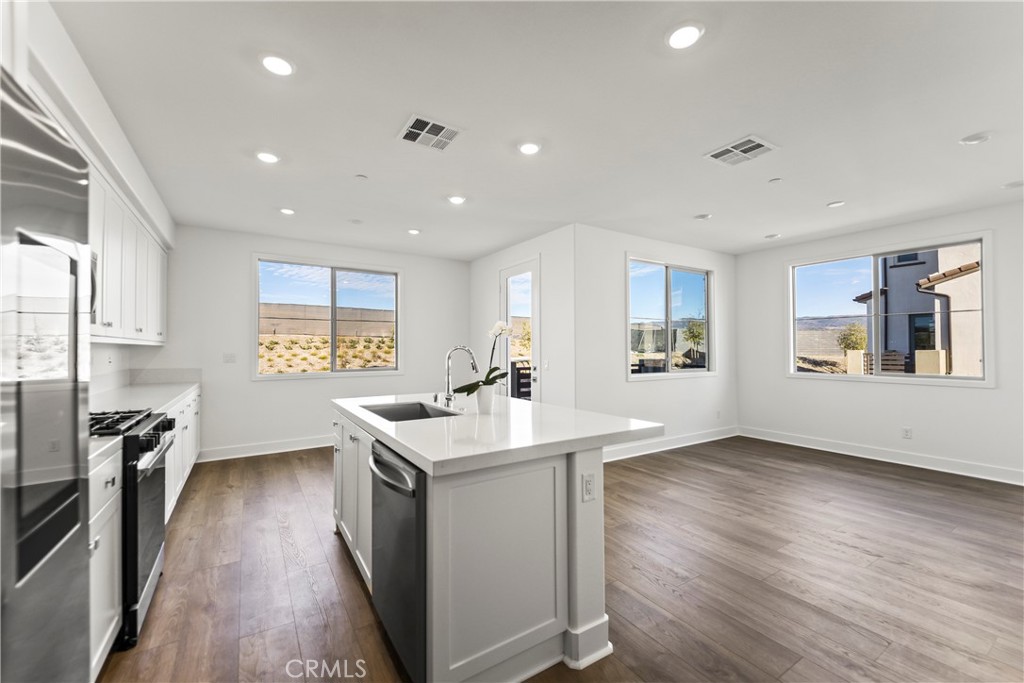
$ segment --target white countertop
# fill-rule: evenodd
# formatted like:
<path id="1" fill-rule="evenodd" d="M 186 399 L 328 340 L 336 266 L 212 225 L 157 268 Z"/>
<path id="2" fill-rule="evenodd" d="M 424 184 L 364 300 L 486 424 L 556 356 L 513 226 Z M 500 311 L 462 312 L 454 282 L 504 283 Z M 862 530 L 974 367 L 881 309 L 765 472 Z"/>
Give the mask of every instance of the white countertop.
<path id="1" fill-rule="evenodd" d="M 440 476 L 520 462 L 554 455 L 661 436 L 665 433 L 663 424 L 499 396 L 494 397 L 494 413 L 477 415 L 475 397 L 457 396 L 453 406 L 461 415 L 400 422 L 391 422 L 361 407 L 365 405 L 414 402 L 433 403 L 433 394 L 411 394 L 405 395 L 333 399 L 332 404 L 338 411 L 372 436 L 390 447 L 431 476 Z"/>
<path id="2" fill-rule="evenodd" d="M 115 453 L 121 448 L 122 437 L 118 436 L 112 437 L 91 437 L 89 440 L 89 469 L 91 470 L 97 465 L 101 463 Z"/>
<path id="3" fill-rule="evenodd" d="M 154 412 L 165 412 L 182 399 L 191 391 L 199 387 L 198 383 L 171 383 L 167 384 L 134 384 L 114 389 L 90 396 L 89 403 L 90 412 L 121 410 L 150 409 Z"/>

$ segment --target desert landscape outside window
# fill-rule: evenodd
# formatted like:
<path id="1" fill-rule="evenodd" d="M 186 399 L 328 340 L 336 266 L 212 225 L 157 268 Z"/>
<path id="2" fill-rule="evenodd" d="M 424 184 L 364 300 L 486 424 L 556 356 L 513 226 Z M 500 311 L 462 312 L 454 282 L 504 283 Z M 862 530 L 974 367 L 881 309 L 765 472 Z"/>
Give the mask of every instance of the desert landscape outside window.
<path id="1" fill-rule="evenodd" d="M 984 378 L 982 245 L 979 239 L 961 243 L 802 265 L 794 267 L 794 368 L 796 372 L 841 375 L 907 375 L 978 379 Z"/>
<path id="2" fill-rule="evenodd" d="M 260 259 L 258 264 L 259 296 L 257 368 L 260 375 L 315 374 L 361 370 L 397 370 L 397 299 L 398 275 L 393 273 Z"/>

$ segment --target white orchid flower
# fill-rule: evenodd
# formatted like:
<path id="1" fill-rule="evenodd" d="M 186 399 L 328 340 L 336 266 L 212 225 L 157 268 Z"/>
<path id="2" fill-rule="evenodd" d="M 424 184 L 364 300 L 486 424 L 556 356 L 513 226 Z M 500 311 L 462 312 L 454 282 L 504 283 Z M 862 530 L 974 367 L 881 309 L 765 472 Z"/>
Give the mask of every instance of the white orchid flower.
<path id="1" fill-rule="evenodd" d="M 512 327 L 499 319 L 494 325 L 488 333 L 491 338 L 496 338 L 502 335 L 507 335 L 512 333 Z"/>

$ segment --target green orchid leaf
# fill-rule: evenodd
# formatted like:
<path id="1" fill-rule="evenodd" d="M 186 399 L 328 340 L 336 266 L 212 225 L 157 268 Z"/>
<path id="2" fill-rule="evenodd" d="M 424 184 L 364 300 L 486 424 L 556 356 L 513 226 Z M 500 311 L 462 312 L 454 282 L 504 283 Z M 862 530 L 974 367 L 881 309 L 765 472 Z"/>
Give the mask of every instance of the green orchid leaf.
<path id="1" fill-rule="evenodd" d="M 476 392 L 481 385 L 481 381 L 477 380 L 453 389 L 453 393 L 457 394 L 460 393 L 464 393 L 469 396 Z"/>
<path id="2" fill-rule="evenodd" d="M 483 380 L 483 384 L 488 385 L 493 385 L 498 381 L 504 378 L 508 375 L 508 372 L 501 372 L 493 376 L 489 375 Z"/>

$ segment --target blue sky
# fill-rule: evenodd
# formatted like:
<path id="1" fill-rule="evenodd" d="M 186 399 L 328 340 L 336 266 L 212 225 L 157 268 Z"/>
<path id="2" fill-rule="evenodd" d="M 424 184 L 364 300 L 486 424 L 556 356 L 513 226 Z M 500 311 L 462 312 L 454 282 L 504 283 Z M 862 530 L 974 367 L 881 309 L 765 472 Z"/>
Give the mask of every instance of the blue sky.
<path id="1" fill-rule="evenodd" d="M 259 261 L 259 302 L 264 303 L 281 303 L 330 306 L 331 269 L 323 266 L 313 266 L 265 261 Z M 338 271 L 338 283 L 337 306 L 394 310 L 395 304 L 395 279 L 392 275 L 352 271 Z"/>
<path id="2" fill-rule="evenodd" d="M 847 315 L 864 315 L 867 310 L 866 305 L 854 302 L 853 298 L 872 289 L 872 260 L 870 256 L 796 267 L 795 272 L 796 296 L 796 317 L 809 317 Z"/>
<path id="3" fill-rule="evenodd" d="M 508 279 L 508 306 L 510 316 L 519 317 L 531 317 L 532 293 L 532 276 L 530 272 L 527 272 L 513 276 Z"/>
<path id="4" fill-rule="evenodd" d="M 664 320 L 665 310 L 665 266 L 637 261 L 630 261 L 630 318 L 649 318 Z M 692 273 L 685 271 L 672 271 L 672 319 L 689 318 L 704 318 L 706 311 L 705 275 L 699 273 Z"/>

